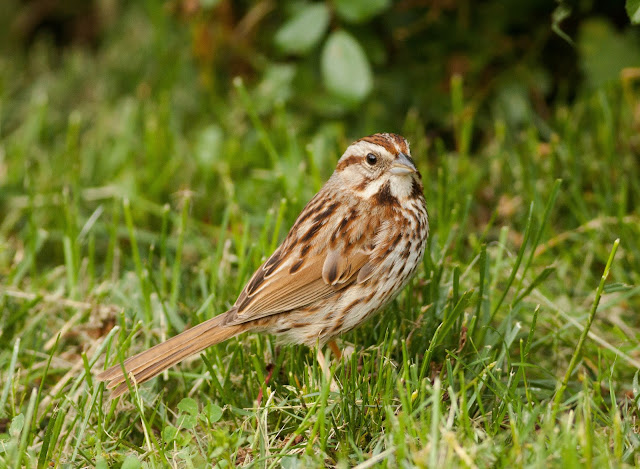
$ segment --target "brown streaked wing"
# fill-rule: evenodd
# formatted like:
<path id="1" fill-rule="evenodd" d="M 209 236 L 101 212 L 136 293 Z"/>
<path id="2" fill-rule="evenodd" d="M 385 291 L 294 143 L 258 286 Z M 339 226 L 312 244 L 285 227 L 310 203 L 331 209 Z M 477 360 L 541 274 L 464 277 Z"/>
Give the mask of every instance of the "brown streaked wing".
<path id="1" fill-rule="evenodd" d="M 371 262 L 366 262 L 359 271 L 357 279 L 357 283 L 363 283 L 373 276 L 376 270 L 376 265 Z"/>
<path id="2" fill-rule="evenodd" d="M 324 254 L 318 254 L 308 257 L 300 269 L 292 273 L 285 263 L 266 277 L 262 267 L 258 270 L 236 302 L 235 306 L 237 310 L 229 324 L 235 325 L 262 318 L 271 315 L 304 307 L 330 296 L 356 279 L 359 270 L 369 260 L 370 256 L 362 251 L 356 252 L 352 251 L 348 258 L 333 252 L 328 256 Z M 332 282 L 328 282 L 323 276 L 323 271 L 335 269 L 335 277 Z M 260 285 L 249 294 L 249 286 Z"/>
<path id="3" fill-rule="evenodd" d="M 329 251 L 324 261 L 322 272 L 322 277 L 325 283 L 336 286 L 346 283 L 351 280 L 354 275 L 366 264 L 371 255 L 362 251 L 351 252 L 349 256 L 346 256 L 343 249 L 336 248 Z"/>

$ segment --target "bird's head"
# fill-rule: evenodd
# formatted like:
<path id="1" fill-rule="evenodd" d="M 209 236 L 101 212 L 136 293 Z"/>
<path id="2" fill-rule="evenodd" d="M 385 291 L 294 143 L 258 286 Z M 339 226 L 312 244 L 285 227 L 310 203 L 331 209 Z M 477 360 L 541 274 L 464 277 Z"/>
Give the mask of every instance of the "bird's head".
<path id="1" fill-rule="evenodd" d="M 346 187 L 352 190 L 355 195 L 363 198 L 376 200 L 382 203 L 401 202 L 406 199 L 415 197 L 422 194 L 421 176 L 412 160 L 408 142 L 400 135 L 388 133 L 379 133 L 358 140 L 349 146 L 338 162 L 334 176 L 340 179 L 342 187 Z"/>

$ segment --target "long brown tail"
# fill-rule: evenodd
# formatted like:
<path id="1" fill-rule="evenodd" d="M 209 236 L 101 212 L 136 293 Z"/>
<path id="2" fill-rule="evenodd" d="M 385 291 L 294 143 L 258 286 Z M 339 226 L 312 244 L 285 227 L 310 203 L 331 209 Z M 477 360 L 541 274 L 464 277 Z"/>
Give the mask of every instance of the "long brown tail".
<path id="1" fill-rule="evenodd" d="M 224 341 L 246 330 L 246 326 L 242 325 L 227 326 L 223 325 L 227 312 L 208 320 L 181 333 L 147 350 L 125 360 L 124 366 L 129 377 L 133 374 L 136 383 L 139 384 L 151 379 L 166 369 L 193 355 L 198 353 L 210 346 Z M 126 392 L 128 388 L 120 363 L 98 374 L 97 379 L 101 381 L 108 381 L 107 389 L 113 389 L 111 397 L 115 398 Z"/>

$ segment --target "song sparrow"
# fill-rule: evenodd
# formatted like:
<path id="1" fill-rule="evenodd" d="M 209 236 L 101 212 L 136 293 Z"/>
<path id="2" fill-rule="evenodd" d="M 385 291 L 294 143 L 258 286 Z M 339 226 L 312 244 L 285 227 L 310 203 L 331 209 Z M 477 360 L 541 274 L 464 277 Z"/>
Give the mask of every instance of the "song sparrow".
<path id="1" fill-rule="evenodd" d="M 423 256 L 428 232 L 428 220 L 420 174 L 411 158 L 407 141 L 399 135 L 384 133 L 365 137 L 351 144 L 340 159 L 332 176 L 304 208 L 284 241 L 254 274 L 231 309 L 139 354 L 124 361 L 124 369 L 139 383 L 149 380 L 169 367 L 210 346 L 247 331 L 264 332 L 281 336 L 284 341 L 310 345 L 326 343 L 334 337 L 355 327 L 384 306 L 405 286 L 416 270 Z M 115 388 L 111 396 L 121 395 L 128 389 L 121 365 L 117 364 L 98 375 L 98 380 L 109 381 L 108 388 Z"/>

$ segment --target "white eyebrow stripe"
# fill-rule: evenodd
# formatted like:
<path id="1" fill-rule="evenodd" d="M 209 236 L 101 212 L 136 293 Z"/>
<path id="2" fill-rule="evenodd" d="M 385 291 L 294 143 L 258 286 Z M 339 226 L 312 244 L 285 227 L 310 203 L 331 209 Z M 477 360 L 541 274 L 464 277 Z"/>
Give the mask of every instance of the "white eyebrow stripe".
<path id="1" fill-rule="evenodd" d="M 355 150 L 359 153 L 365 154 L 369 152 L 378 152 L 382 149 L 385 149 L 379 145 L 364 141 L 358 141 L 350 146 L 344 154 L 352 154 L 352 151 Z"/>

